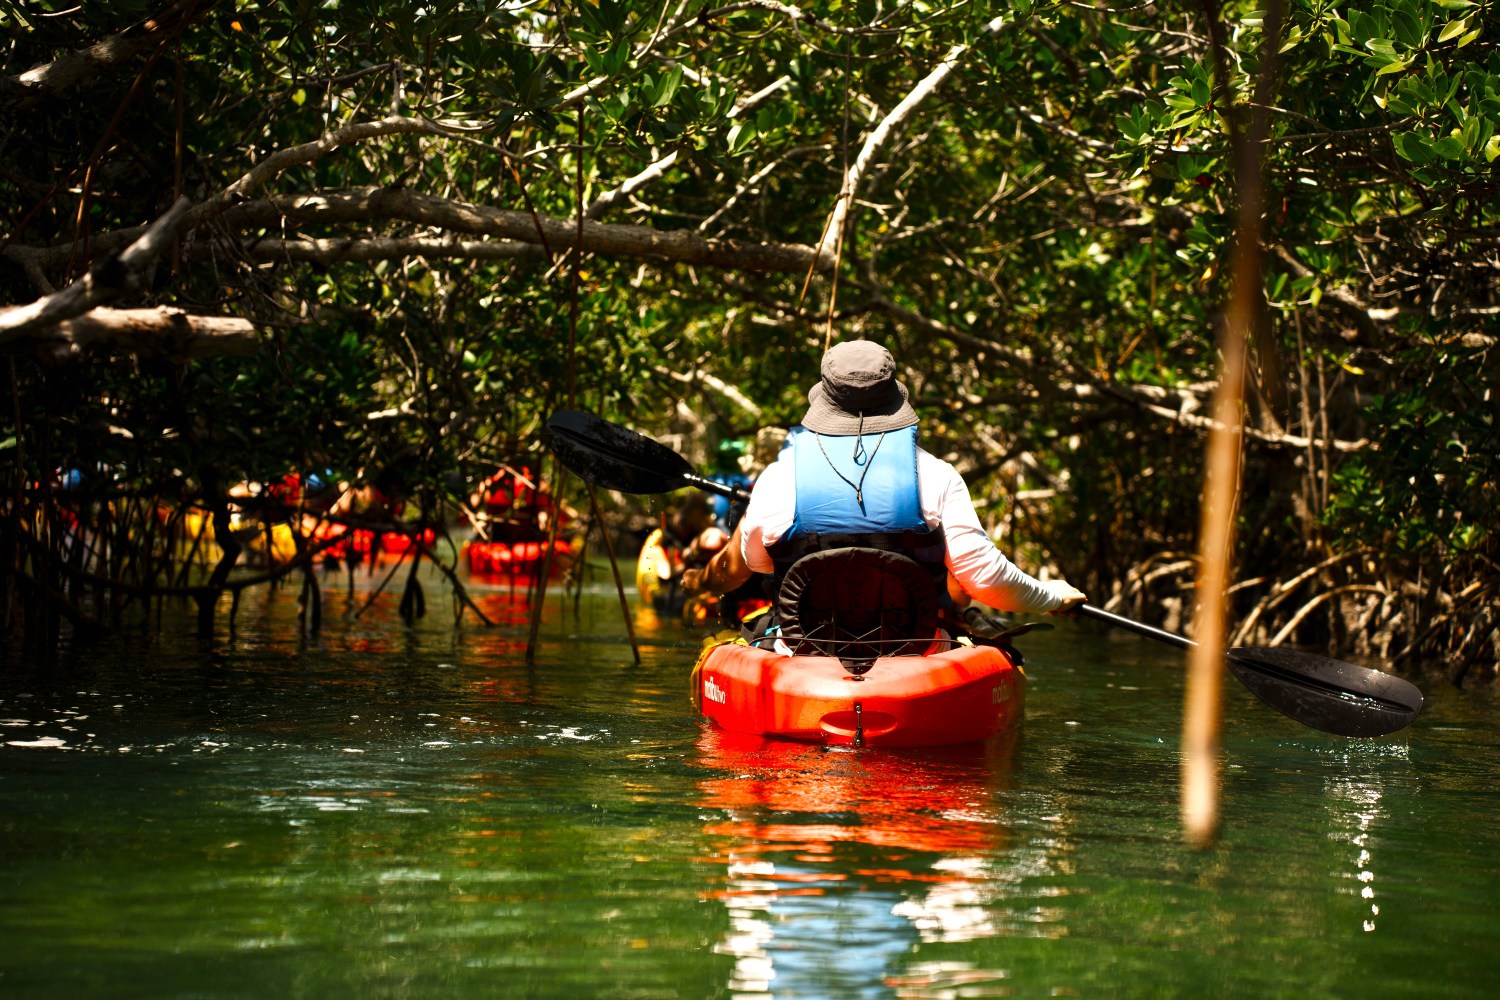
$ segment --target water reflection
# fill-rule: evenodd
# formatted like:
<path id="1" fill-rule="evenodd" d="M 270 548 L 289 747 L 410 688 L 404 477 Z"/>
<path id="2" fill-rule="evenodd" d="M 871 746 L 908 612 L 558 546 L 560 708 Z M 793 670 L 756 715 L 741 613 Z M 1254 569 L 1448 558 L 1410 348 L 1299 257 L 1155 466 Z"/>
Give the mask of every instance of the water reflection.
<path id="1" fill-rule="evenodd" d="M 1331 831 L 1329 838 L 1349 844 L 1353 870 L 1336 873 L 1344 878 L 1352 878 L 1358 884 L 1352 889 L 1341 887 L 1340 892 L 1357 892 L 1361 902 L 1361 927 L 1364 932 L 1375 932 L 1381 909 L 1377 897 L 1374 852 L 1379 840 L 1377 828 L 1389 815 L 1382 803 L 1385 796 L 1385 782 L 1379 770 L 1371 767 L 1370 755 L 1409 757 L 1405 744 L 1376 744 L 1342 753 L 1349 765 L 1347 773 L 1331 775 L 1325 780 L 1325 799 Z"/>
<path id="2" fill-rule="evenodd" d="M 919 944 L 971 940 L 995 935 L 995 857 L 1006 850 L 1010 834 L 996 796 L 1011 781 L 1013 742 L 919 754 L 826 748 L 707 730 L 698 741 L 698 765 L 714 774 L 699 781 L 702 805 L 716 811 L 703 829 L 725 871 L 723 884 L 710 893 L 727 907 L 731 925 L 715 950 L 735 958 L 729 988 L 734 996 L 887 996 L 894 986 L 907 995 L 938 982 L 976 984 L 1004 979 L 1006 972 L 945 963 L 941 969 L 908 965 Z"/>

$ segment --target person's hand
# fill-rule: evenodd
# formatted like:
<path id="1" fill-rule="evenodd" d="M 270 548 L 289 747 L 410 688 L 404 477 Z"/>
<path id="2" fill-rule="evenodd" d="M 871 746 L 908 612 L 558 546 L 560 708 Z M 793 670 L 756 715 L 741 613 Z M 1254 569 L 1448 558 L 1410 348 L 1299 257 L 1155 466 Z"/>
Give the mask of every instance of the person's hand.
<path id="1" fill-rule="evenodd" d="M 1086 595 L 1070 585 L 1064 584 L 1059 588 L 1058 596 L 1063 600 L 1059 606 L 1048 613 L 1054 615 L 1073 617 L 1077 616 L 1077 608 L 1088 600 Z"/>
<path id="2" fill-rule="evenodd" d="M 684 592 L 690 596 L 706 592 L 705 579 L 707 572 L 706 568 L 691 568 L 684 571 L 680 579 L 680 585 Z"/>

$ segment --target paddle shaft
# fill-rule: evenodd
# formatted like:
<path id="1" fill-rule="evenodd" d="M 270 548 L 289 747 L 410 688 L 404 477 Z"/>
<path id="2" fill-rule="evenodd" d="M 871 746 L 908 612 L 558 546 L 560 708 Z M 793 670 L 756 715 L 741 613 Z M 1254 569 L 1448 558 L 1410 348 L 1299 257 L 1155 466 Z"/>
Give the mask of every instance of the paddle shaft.
<path id="1" fill-rule="evenodd" d="M 740 487 L 731 486 L 694 473 L 682 473 L 683 486 L 692 486 L 704 491 L 714 493 L 735 501 L 748 502 L 750 498 L 750 492 Z"/>
<path id="2" fill-rule="evenodd" d="M 1182 649 L 1196 648 L 1197 643 L 1184 637 L 1108 612 L 1088 604 L 1081 604 L 1076 610 L 1082 615 Z"/>

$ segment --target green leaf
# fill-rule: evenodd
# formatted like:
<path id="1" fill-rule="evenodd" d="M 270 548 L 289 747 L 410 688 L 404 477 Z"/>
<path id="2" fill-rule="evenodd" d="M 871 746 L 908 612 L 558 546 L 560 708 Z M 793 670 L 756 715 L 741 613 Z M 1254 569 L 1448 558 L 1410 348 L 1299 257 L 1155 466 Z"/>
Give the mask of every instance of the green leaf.
<path id="1" fill-rule="evenodd" d="M 1419 165 L 1425 165 L 1432 161 L 1433 155 L 1429 148 L 1429 139 L 1415 132 L 1396 133 L 1392 138 L 1393 143 L 1399 155 L 1405 159 Z"/>
<path id="2" fill-rule="evenodd" d="M 1483 119 L 1476 117 L 1470 117 L 1464 124 L 1461 131 L 1461 137 L 1467 150 L 1475 150 L 1482 145 L 1485 137 L 1481 135 L 1481 129 L 1484 123 Z"/>
<path id="3" fill-rule="evenodd" d="M 603 62 L 605 72 L 611 75 L 618 74 L 627 64 L 631 51 L 630 43 L 624 39 L 612 45 L 605 57 Z"/>
<path id="4" fill-rule="evenodd" d="M 627 115 L 632 105 L 627 94 L 616 93 L 608 96 L 600 102 L 600 106 L 606 117 L 614 122 L 621 122 Z"/>
<path id="5" fill-rule="evenodd" d="M 1477 116 L 1471 120 L 1477 123 L 1471 148 L 1482 148 L 1497 132 L 1496 123 L 1490 119 Z"/>
<path id="6" fill-rule="evenodd" d="M 680 87 L 683 77 L 683 71 L 681 66 L 674 66 L 665 74 L 660 83 L 652 107 L 657 108 L 662 107 L 670 103 Z"/>
<path id="7" fill-rule="evenodd" d="M 598 16 L 596 8 L 592 4 L 585 2 L 577 5 L 576 11 L 583 20 L 589 32 L 597 34 L 605 34 L 605 28 Z"/>
<path id="8" fill-rule="evenodd" d="M 756 124 L 752 121 L 742 121 L 735 124 L 730 130 L 727 137 L 728 149 L 731 155 L 737 155 L 743 151 L 756 136 Z"/>
<path id="9" fill-rule="evenodd" d="M 1393 25 L 1396 30 L 1397 36 L 1407 49 L 1417 49 L 1421 47 L 1424 39 L 1424 33 L 1418 20 L 1408 11 L 1404 9 L 1396 9 L 1391 12 Z"/>
<path id="10" fill-rule="evenodd" d="M 1374 37 L 1379 29 L 1374 20 L 1368 13 L 1360 10 L 1351 10 L 1348 19 L 1349 31 L 1354 41 L 1361 42 Z"/>
<path id="11" fill-rule="evenodd" d="M 1450 135 L 1434 140 L 1429 147 L 1436 154 L 1451 160 L 1458 161 L 1466 158 L 1466 152 L 1464 144 L 1460 138 Z"/>
<path id="12" fill-rule="evenodd" d="M 1437 40 L 1440 43 L 1445 42 L 1463 33 L 1468 30 L 1468 18 L 1452 21 L 1447 24 L 1440 33 Z"/>

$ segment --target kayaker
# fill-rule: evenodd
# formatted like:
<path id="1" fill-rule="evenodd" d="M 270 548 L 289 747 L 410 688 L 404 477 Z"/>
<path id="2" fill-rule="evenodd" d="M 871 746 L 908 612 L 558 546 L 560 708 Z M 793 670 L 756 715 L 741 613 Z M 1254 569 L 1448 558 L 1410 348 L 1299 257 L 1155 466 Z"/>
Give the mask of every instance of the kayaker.
<path id="1" fill-rule="evenodd" d="M 966 485 L 955 468 L 917 445 L 917 417 L 908 400 L 908 389 L 895 378 L 895 363 L 889 351 L 872 341 L 856 340 L 835 344 L 823 356 L 820 381 L 808 392 L 809 407 L 799 427 L 795 428 L 778 458 L 757 478 L 748 508 L 729 541 L 702 569 L 689 570 L 680 581 L 687 592 L 726 593 L 745 583 L 753 573 L 774 573 L 779 581 L 799 558 L 822 546 L 819 541 L 838 535 L 840 542 L 905 550 L 914 560 L 940 574 L 945 566 L 963 604 L 970 598 L 1003 612 L 1066 613 L 1087 600 L 1081 591 L 1062 580 L 1043 581 L 1017 568 L 995 545 L 981 525 Z"/>

